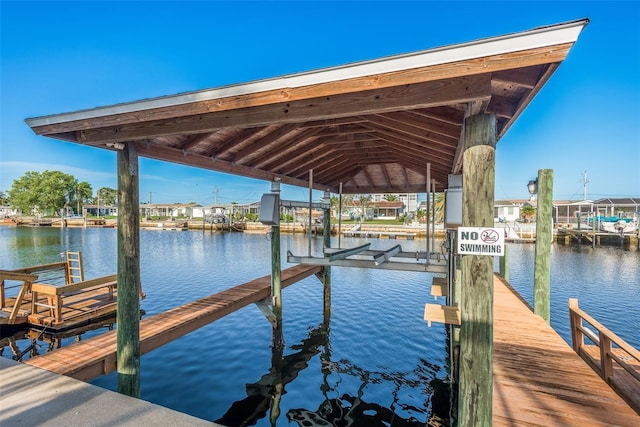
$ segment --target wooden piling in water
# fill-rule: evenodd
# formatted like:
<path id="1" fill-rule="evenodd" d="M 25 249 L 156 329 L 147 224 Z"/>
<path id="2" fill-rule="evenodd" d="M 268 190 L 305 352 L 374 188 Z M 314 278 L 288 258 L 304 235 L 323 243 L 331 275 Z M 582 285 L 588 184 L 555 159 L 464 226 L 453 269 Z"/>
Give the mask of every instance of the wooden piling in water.
<path id="1" fill-rule="evenodd" d="M 324 290 L 323 294 L 324 308 L 324 317 L 326 318 L 330 316 L 331 308 L 331 267 L 326 265 L 323 269 L 322 278 Z M 323 239 L 325 248 L 331 248 L 331 219 L 330 221 L 331 214 L 330 209 L 323 209 Z M 325 256 L 329 256 L 329 254 L 325 254 Z"/>
<path id="2" fill-rule="evenodd" d="M 492 256 L 464 255 L 462 261 L 460 358 L 460 377 L 458 409 L 458 426 L 463 427 L 492 425 L 492 376 L 493 354 L 493 260 Z M 493 227 L 493 217 L 495 168 L 496 121 L 495 114 L 478 114 L 465 119 L 463 166 L 463 200 L 462 227 Z"/>
<path id="3" fill-rule="evenodd" d="M 281 269 L 281 251 L 279 218 L 278 225 L 271 225 L 271 245 L 272 265 L 271 272 L 272 308 L 275 319 L 275 324 L 273 328 L 272 342 L 275 349 L 284 347 L 283 329 L 282 320 L 282 292 Z M 280 207 L 279 184 L 275 185 L 272 184 L 272 189 L 276 194 L 276 206 Z"/>
<path id="4" fill-rule="evenodd" d="M 538 201 L 537 206 L 536 229 L 535 257 L 534 276 L 534 313 L 540 316 L 548 323 L 550 323 L 550 275 L 551 247 L 553 236 L 552 224 L 553 206 L 553 171 L 550 169 L 542 169 L 538 171 Z"/>
<path id="5" fill-rule="evenodd" d="M 139 259 L 140 255 L 139 230 L 139 187 L 138 156 L 133 143 L 125 143 L 124 148 L 118 151 L 117 159 L 118 175 L 118 207 L 119 211 L 117 233 L 118 255 L 118 265 L 117 342 L 117 356 L 118 392 L 134 397 L 140 398 L 140 335 L 139 331 L 140 317 L 140 294 L 141 288 Z"/>
<path id="6" fill-rule="evenodd" d="M 499 269 L 500 274 L 504 279 L 504 280 L 508 282 L 509 280 L 508 258 L 508 245 L 507 247 L 505 243 L 504 249 L 504 253 L 502 257 L 499 257 Z"/>

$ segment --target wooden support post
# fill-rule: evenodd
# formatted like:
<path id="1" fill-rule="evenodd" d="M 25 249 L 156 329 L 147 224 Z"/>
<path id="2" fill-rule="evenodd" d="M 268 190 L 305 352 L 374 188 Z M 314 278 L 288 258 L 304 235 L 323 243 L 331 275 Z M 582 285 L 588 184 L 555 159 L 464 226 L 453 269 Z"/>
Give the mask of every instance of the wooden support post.
<path id="1" fill-rule="evenodd" d="M 339 187 L 339 194 L 338 215 L 338 231 L 337 235 L 338 239 L 338 246 L 339 250 L 341 248 L 341 244 L 342 222 L 342 190 L 342 182 L 340 182 Z"/>
<path id="2" fill-rule="evenodd" d="M 323 300 L 324 302 L 324 310 L 323 312 L 325 317 L 330 316 L 331 306 L 331 266 L 324 266 L 322 275 L 324 290 Z M 331 248 L 331 219 L 330 221 L 331 214 L 330 209 L 324 209 L 323 222 L 323 243 L 325 248 Z M 326 198 L 330 198 L 330 194 L 325 193 Z M 329 256 L 330 254 L 325 253 L 325 257 Z"/>
<path id="3" fill-rule="evenodd" d="M 426 167 L 426 213 L 425 217 L 426 227 L 426 252 L 427 260 L 426 258 L 427 265 L 430 261 L 430 254 L 432 249 L 430 246 L 430 227 L 429 229 L 430 221 L 430 217 L 429 213 L 431 208 L 430 192 L 431 172 L 431 164 L 427 162 Z"/>
<path id="4" fill-rule="evenodd" d="M 592 214 L 591 224 L 592 226 L 592 234 L 593 232 L 592 239 L 592 248 L 594 248 L 595 250 L 596 244 L 596 223 L 595 219 Z"/>
<path id="5" fill-rule="evenodd" d="M 117 276 L 118 288 L 117 313 L 117 356 L 118 392 L 127 395 L 140 398 L 140 335 L 139 331 L 140 317 L 140 302 L 139 298 L 141 287 L 140 277 L 139 212 L 139 187 L 138 156 L 133 143 L 125 143 L 123 149 L 118 151 L 117 161 L 118 175 L 118 217 L 117 224 L 118 266 Z"/>
<path id="6" fill-rule="evenodd" d="M 552 236 L 552 232 L 551 225 L 552 221 L 553 179 L 553 171 L 549 169 L 543 169 L 538 171 L 538 198 L 536 224 L 535 262 L 534 273 L 534 313 L 541 317 L 548 323 L 550 323 L 550 267 Z"/>
<path id="7" fill-rule="evenodd" d="M 458 412 L 458 425 L 463 427 L 492 425 L 493 312 L 493 260 L 492 256 L 464 255 L 462 261 L 461 311 L 462 319 L 460 341 L 460 378 Z M 462 227 L 493 227 L 495 168 L 496 121 L 495 114 L 478 114 L 465 119 L 464 136 L 465 150 L 463 156 L 463 206 Z"/>
<path id="8" fill-rule="evenodd" d="M 508 246 L 505 244 L 504 248 L 504 252 L 503 256 L 499 258 L 499 264 L 500 274 L 504 279 L 504 280 L 508 282 L 509 280 L 508 258 Z"/>
<path id="9" fill-rule="evenodd" d="M 280 230 L 279 219 L 278 224 L 271 226 L 271 244 L 272 266 L 271 282 L 272 298 L 272 308 L 275 318 L 275 324 L 273 329 L 272 342 L 274 349 L 282 348 L 284 344 L 282 318 L 282 294 L 281 271 L 281 255 Z M 279 183 L 273 181 L 271 189 L 273 193 L 277 194 L 275 205 L 280 206 L 280 199 L 279 195 L 280 191 Z M 278 214 L 280 210 L 278 207 Z"/>

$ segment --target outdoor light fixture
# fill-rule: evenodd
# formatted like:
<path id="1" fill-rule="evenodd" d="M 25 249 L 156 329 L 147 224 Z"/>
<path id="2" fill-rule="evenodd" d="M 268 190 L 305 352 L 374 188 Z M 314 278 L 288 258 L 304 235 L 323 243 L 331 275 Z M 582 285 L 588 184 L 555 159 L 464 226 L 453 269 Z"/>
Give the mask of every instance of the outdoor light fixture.
<path id="1" fill-rule="evenodd" d="M 530 194 L 530 195 L 534 196 L 533 195 L 537 194 L 538 190 L 538 183 L 537 178 L 534 180 L 530 180 L 528 183 L 527 187 Z"/>

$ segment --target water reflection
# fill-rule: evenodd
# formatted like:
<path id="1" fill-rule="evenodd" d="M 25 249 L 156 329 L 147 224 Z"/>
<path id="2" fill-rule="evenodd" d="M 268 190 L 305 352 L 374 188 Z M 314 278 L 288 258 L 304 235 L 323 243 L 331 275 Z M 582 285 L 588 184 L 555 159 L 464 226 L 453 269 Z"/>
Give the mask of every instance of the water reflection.
<path id="1" fill-rule="evenodd" d="M 332 361 L 328 316 L 325 321 L 309 331 L 307 337 L 298 344 L 290 347 L 294 352 L 283 357 L 282 347 L 272 345 L 272 365 L 270 371 L 256 382 L 246 386 L 247 397 L 234 403 L 216 422 L 230 427 L 254 425 L 260 419 L 269 415 L 270 424 L 275 427 L 281 414 L 280 404 L 282 396 L 286 393 L 285 386 L 293 381 L 304 370 L 308 368 L 311 360 L 319 355 L 323 380 L 319 388 L 323 399 L 315 410 L 304 408 L 291 408 L 285 413 L 288 423 L 295 422 L 301 427 L 320 426 L 352 426 L 387 427 L 424 426 L 427 418 L 430 425 L 448 425 L 447 418 L 449 414 L 449 384 L 435 376 L 441 368 L 421 358 L 418 365 L 410 372 L 393 371 L 384 367 L 375 371 L 366 370 L 347 360 Z M 368 386 L 383 384 L 393 398 L 389 407 L 367 401 L 364 395 Z M 402 397 L 413 390 L 418 395 L 431 396 L 419 406 L 404 403 Z M 341 392 L 342 388 L 349 389 L 354 381 L 344 382 L 347 376 L 359 384 L 355 394 Z M 417 416 L 403 417 L 398 411 L 405 413 L 413 413 Z"/>
<path id="2" fill-rule="evenodd" d="M 77 328 L 70 329 L 63 331 L 52 331 L 45 328 L 26 328 L 22 325 L 17 326 L 3 325 L 0 331 L 0 357 L 8 356 L 17 361 L 21 361 L 38 356 L 70 344 L 72 342 L 79 342 L 89 333 L 100 334 L 114 329 L 116 318 L 110 317 L 97 322 Z M 4 353 L 10 351 L 10 356 Z"/>

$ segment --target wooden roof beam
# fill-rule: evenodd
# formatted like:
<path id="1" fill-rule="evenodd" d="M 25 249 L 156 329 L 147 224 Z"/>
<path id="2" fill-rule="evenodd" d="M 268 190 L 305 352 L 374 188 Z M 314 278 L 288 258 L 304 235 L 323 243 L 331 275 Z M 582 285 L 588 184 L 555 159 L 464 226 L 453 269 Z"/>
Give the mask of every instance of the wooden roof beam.
<path id="1" fill-rule="evenodd" d="M 533 89 L 536 85 L 544 67 L 542 64 L 530 67 L 510 70 L 495 71 L 492 75 L 492 80 L 504 83 L 511 84 L 528 89 Z"/>
<path id="2" fill-rule="evenodd" d="M 389 147 L 398 151 L 398 154 L 406 154 L 414 156 L 418 159 L 425 159 L 425 165 L 427 161 L 434 163 L 439 163 L 443 165 L 449 165 L 453 157 L 453 153 L 448 153 L 444 154 L 438 151 L 433 150 L 425 144 L 418 144 L 413 141 L 403 138 L 396 137 L 393 133 L 380 134 L 380 139 L 384 141 Z"/>
<path id="3" fill-rule="evenodd" d="M 292 176 L 299 176 L 310 169 L 314 169 L 317 173 L 321 173 L 324 169 L 333 167 L 336 164 L 346 161 L 352 161 L 348 158 L 345 158 L 341 156 L 336 156 L 333 150 L 319 150 L 301 158 L 288 169 L 280 169 L 282 172 Z"/>
<path id="4" fill-rule="evenodd" d="M 382 164 L 381 167 L 386 184 L 390 187 L 393 185 L 391 185 L 392 181 L 389 174 L 387 170 L 387 166 L 386 164 Z"/>
<path id="5" fill-rule="evenodd" d="M 192 148 L 203 142 L 211 136 L 211 133 L 205 133 L 201 134 L 193 135 L 187 138 L 178 148 L 189 151 Z"/>
<path id="6" fill-rule="evenodd" d="M 296 124 L 286 124 L 275 131 L 263 137 L 258 139 L 248 146 L 234 154 L 230 160 L 245 164 L 244 158 L 248 156 L 253 156 L 253 160 L 249 161 L 248 163 L 255 165 L 256 159 L 268 156 L 273 157 L 276 152 L 281 152 L 292 146 L 304 141 L 318 133 L 319 129 L 317 128 L 308 129 L 301 132 L 296 132 L 297 128 Z M 276 146 L 271 149 L 270 146 Z"/>
<path id="7" fill-rule="evenodd" d="M 459 133 L 460 125 L 458 124 L 454 125 L 444 121 L 434 119 L 418 113 L 418 109 L 413 111 L 403 111 L 392 113 L 386 113 L 382 116 L 389 117 L 390 115 L 393 119 L 407 123 L 417 128 L 453 139 L 457 141 Z"/>
<path id="8" fill-rule="evenodd" d="M 216 144 L 212 144 L 207 151 L 206 155 L 210 156 L 219 157 L 223 157 L 226 152 L 233 148 L 239 143 L 244 140 L 251 138 L 258 134 L 264 130 L 264 128 L 253 128 L 251 129 L 240 129 L 240 131 L 237 135 L 233 136 L 222 142 Z"/>
<path id="9" fill-rule="evenodd" d="M 314 139 L 312 143 L 298 144 L 291 144 L 290 149 L 279 154 L 277 158 L 273 158 L 270 162 L 262 164 L 261 168 L 269 170 L 283 170 L 285 166 L 298 161 L 301 158 L 324 150 L 322 137 L 317 139 Z"/>
<path id="10" fill-rule="evenodd" d="M 494 95 L 491 100 L 488 106 L 488 111 L 495 113 L 497 117 L 503 117 L 509 119 L 514 115 L 517 110 L 518 106 L 512 99 L 496 95 Z"/>
<path id="11" fill-rule="evenodd" d="M 196 134 L 210 132 L 223 128 L 249 128 L 269 125 L 273 123 L 285 123 L 342 118 L 367 112 L 382 112 L 413 109 L 464 103 L 491 95 L 490 75 L 482 74 L 406 85 L 324 97 L 225 111 L 206 113 L 190 116 L 115 125 L 82 130 L 78 133 L 79 142 L 92 145 L 98 145 L 107 143 L 136 141 L 142 139 L 179 134 Z"/>
<path id="12" fill-rule="evenodd" d="M 441 122 L 444 124 L 454 126 L 458 128 L 460 127 L 460 122 L 464 117 L 464 112 L 452 107 L 451 105 L 446 107 L 435 107 L 427 109 L 418 109 L 410 111 L 414 114 L 433 120 Z"/>
<path id="13" fill-rule="evenodd" d="M 438 134 L 421 126 L 416 125 L 407 121 L 400 120 L 392 116 L 384 115 L 372 115 L 374 116 L 371 120 L 387 128 L 419 139 L 429 141 L 437 146 L 441 146 L 448 148 L 457 142 L 457 138 L 448 135 Z"/>
<path id="14" fill-rule="evenodd" d="M 313 148 L 317 148 L 318 144 L 324 140 L 317 137 L 317 128 L 311 128 L 304 131 L 293 140 L 282 142 L 268 151 L 260 154 L 249 163 L 253 167 L 261 167 L 265 164 L 287 156 L 287 154 L 292 152 L 298 148 L 298 147 L 305 146 Z"/>
<path id="15" fill-rule="evenodd" d="M 235 165 L 229 162 L 198 154 L 193 154 L 172 148 L 154 145 L 141 142 L 135 144 L 138 155 L 149 158 L 195 167 L 258 179 L 272 181 L 276 178 L 280 179 L 282 183 L 291 185 L 304 187 L 309 185 L 307 181 L 240 165 Z M 314 188 L 321 190 L 323 186 L 314 186 Z"/>

